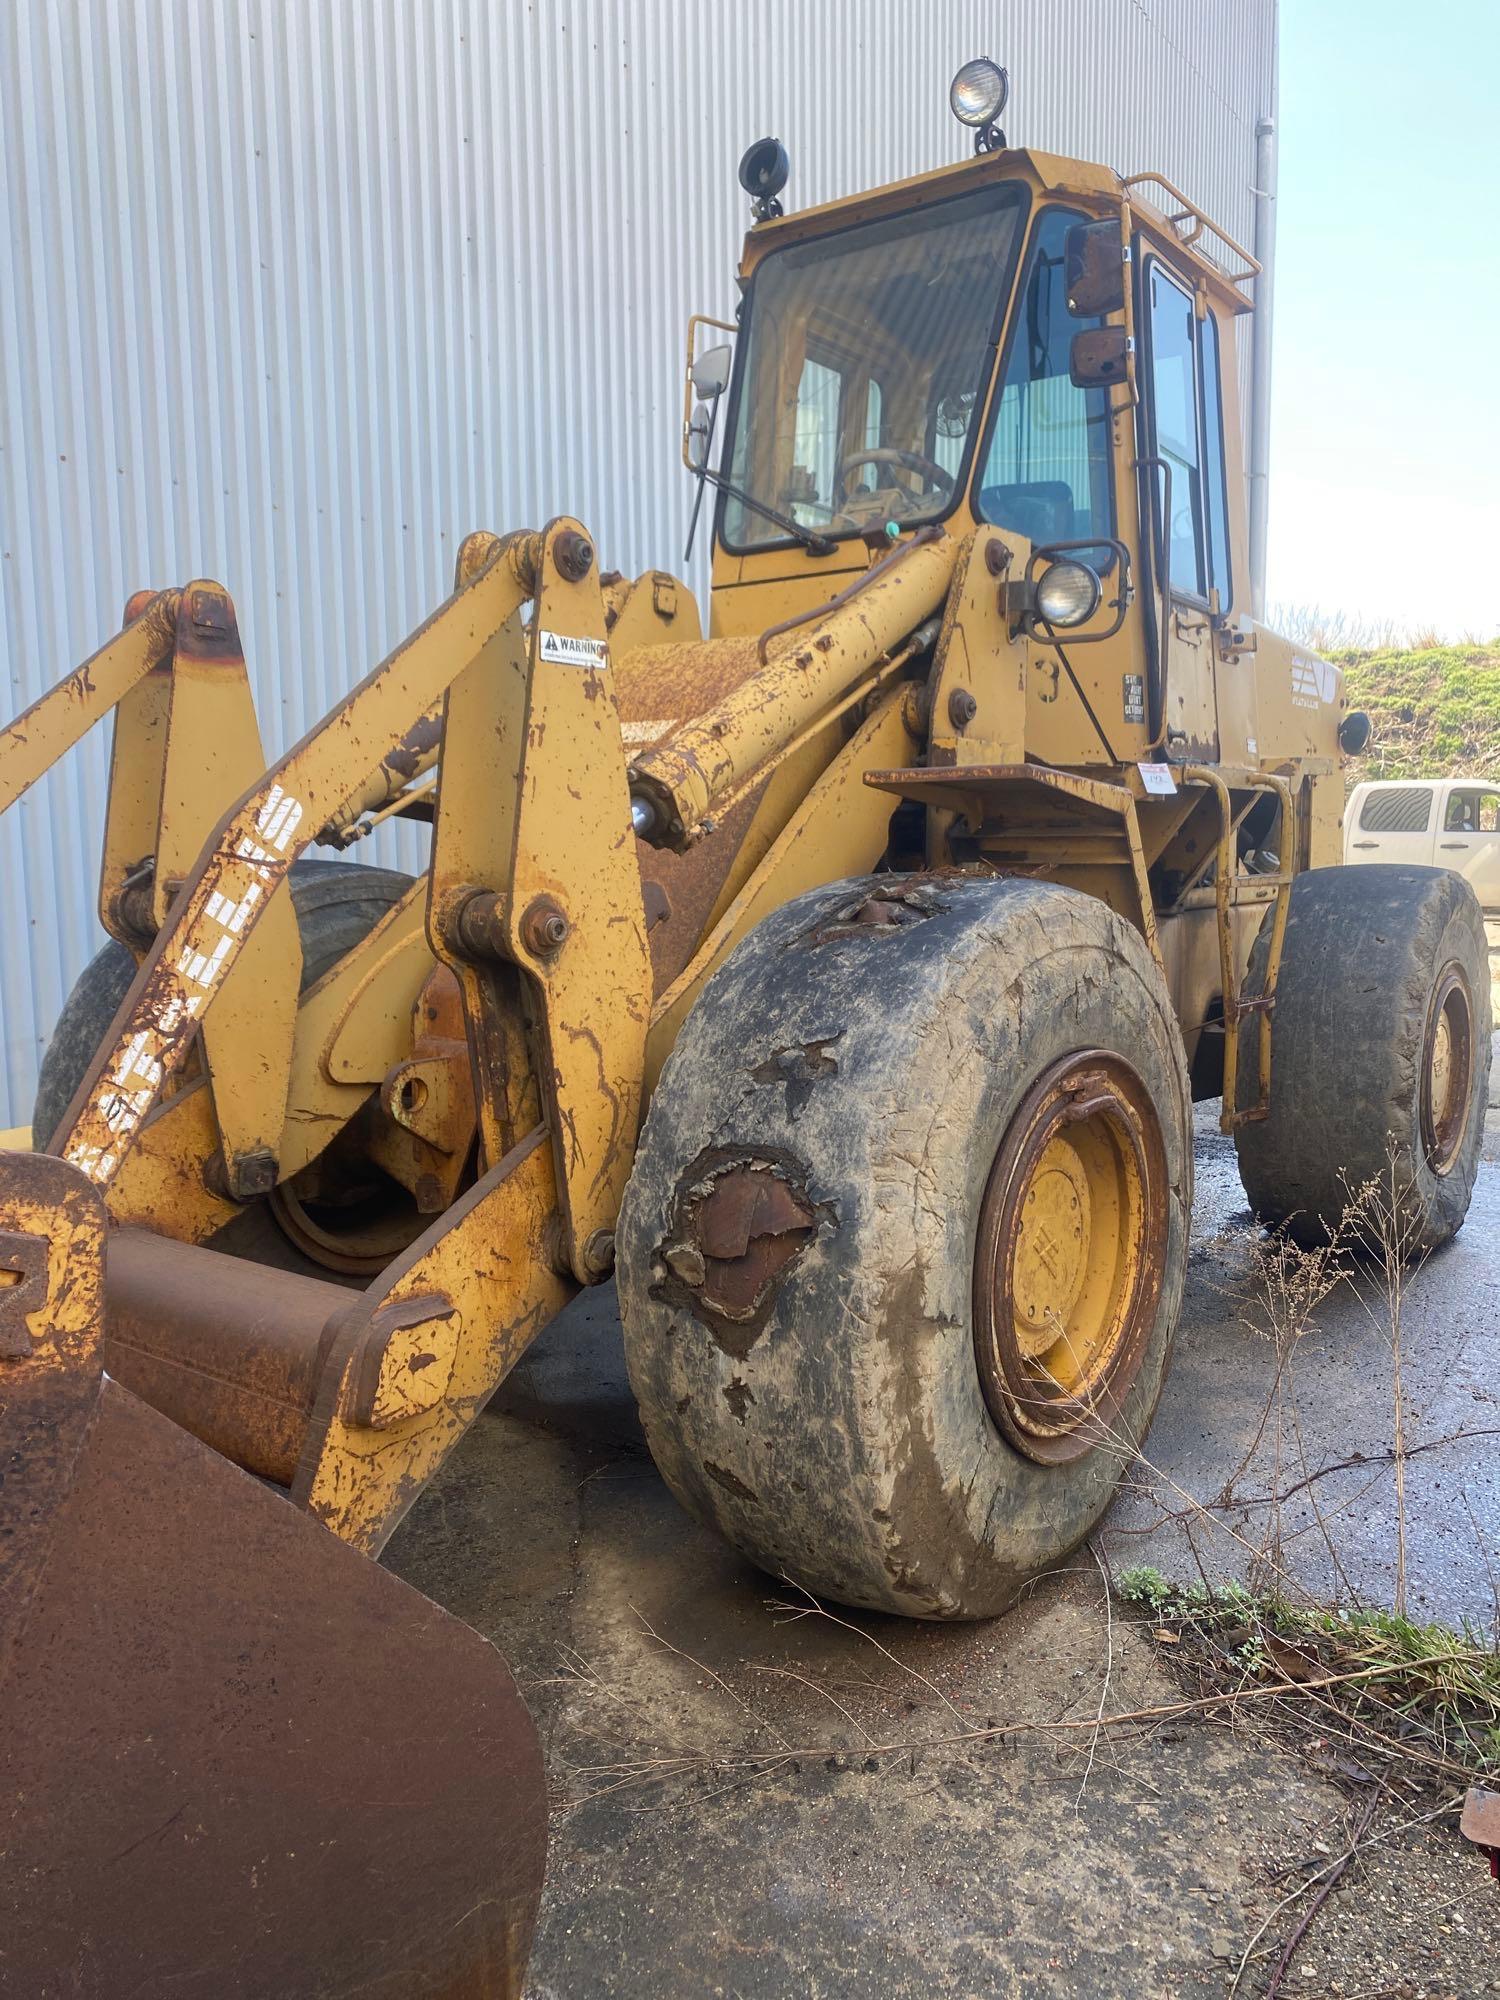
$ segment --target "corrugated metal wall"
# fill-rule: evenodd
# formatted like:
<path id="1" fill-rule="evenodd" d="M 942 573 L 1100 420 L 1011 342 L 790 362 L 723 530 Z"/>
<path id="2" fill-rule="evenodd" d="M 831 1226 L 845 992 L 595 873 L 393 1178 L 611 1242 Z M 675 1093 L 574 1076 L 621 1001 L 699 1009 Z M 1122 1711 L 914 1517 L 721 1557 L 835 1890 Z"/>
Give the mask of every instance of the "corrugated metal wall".
<path id="1" fill-rule="evenodd" d="M 565 509 L 588 521 L 609 566 L 677 565 L 690 493 L 676 456 L 682 325 L 690 309 L 726 312 L 745 209 L 734 166 L 751 138 L 775 131 L 792 153 L 789 205 L 799 207 L 959 157 L 968 141 L 946 111 L 946 85 L 959 60 L 988 52 L 1012 69 L 1011 140 L 1169 174 L 1244 240 L 1252 233 L 1253 127 L 1271 92 L 1275 0 L 743 0 L 8 0 L 0 9 L 0 661 L 0 703 L 13 714 L 105 639 L 132 589 L 213 574 L 235 593 L 269 752 L 291 742 L 444 594 L 465 531 L 536 524 Z M 37 1060 L 67 988 L 102 936 L 92 916 L 107 756 L 103 730 L 0 824 L 0 1126 L 28 1116 Z"/>

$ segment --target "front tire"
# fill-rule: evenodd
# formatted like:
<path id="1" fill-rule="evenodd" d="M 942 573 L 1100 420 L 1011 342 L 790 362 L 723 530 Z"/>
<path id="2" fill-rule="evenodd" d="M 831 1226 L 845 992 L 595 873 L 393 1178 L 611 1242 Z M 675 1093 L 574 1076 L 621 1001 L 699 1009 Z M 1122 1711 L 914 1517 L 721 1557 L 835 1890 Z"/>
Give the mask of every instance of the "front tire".
<path id="1" fill-rule="evenodd" d="M 784 906 L 740 944 L 689 1015 L 657 1088 L 619 1223 L 618 1264 L 627 1361 L 654 1458 L 679 1500 L 766 1570 L 845 1603 L 921 1617 L 979 1618 L 1000 1612 L 1024 1580 L 1068 1553 L 1097 1523 L 1156 1408 L 1182 1295 L 1192 1184 L 1190 1100 L 1181 1038 L 1160 973 L 1138 933 L 1096 900 L 1054 885 L 983 878 L 883 876 L 818 890 Z"/>

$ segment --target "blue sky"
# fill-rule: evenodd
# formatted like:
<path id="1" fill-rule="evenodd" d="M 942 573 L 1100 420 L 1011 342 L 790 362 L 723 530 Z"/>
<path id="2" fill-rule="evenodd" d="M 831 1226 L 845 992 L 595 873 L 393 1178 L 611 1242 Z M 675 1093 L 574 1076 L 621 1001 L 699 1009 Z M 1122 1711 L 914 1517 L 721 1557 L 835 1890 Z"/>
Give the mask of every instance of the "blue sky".
<path id="1" fill-rule="evenodd" d="M 1432 627 L 1449 636 L 1500 634 L 1500 0 L 1282 0 L 1281 134 L 1268 591 L 1270 605 L 1318 606 L 1368 624 Z"/>

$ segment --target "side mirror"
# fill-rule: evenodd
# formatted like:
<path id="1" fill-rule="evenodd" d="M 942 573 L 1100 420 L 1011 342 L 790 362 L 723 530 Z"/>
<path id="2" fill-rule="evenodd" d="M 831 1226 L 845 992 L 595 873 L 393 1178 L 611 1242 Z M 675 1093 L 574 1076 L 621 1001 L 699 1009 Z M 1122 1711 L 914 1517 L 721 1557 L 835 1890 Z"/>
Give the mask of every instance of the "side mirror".
<path id="1" fill-rule="evenodd" d="M 690 469 L 701 472 L 707 462 L 713 427 L 713 412 L 707 403 L 700 402 L 694 408 L 686 431 L 686 455 Z"/>
<path id="2" fill-rule="evenodd" d="M 1073 338 L 1070 349 L 1070 379 L 1077 388 L 1108 387 L 1128 379 L 1132 342 L 1123 327 L 1080 330 Z"/>
<path id="3" fill-rule="evenodd" d="M 1065 239 L 1064 254 L 1065 295 L 1069 312 L 1080 319 L 1104 316 L 1123 310 L 1125 299 L 1125 266 L 1118 220 L 1110 218 L 1070 227 Z"/>
<path id="4" fill-rule="evenodd" d="M 732 351 L 727 343 L 706 350 L 693 361 L 690 372 L 690 379 L 697 394 L 707 401 L 713 401 L 723 393 L 729 381 Z"/>

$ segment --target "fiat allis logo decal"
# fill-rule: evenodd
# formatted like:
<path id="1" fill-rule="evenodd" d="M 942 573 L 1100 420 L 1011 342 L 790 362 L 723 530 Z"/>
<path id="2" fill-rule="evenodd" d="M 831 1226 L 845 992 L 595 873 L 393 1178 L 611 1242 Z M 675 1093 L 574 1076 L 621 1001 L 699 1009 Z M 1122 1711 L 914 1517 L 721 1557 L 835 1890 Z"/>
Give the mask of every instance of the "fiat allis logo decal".
<path id="1" fill-rule="evenodd" d="M 1333 704 L 1338 700 L 1340 673 L 1336 667 L 1320 659 L 1294 654 L 1291 665 L 1291 700 L 1294 706 L 1314 710 L 1320 706 Z"/>

